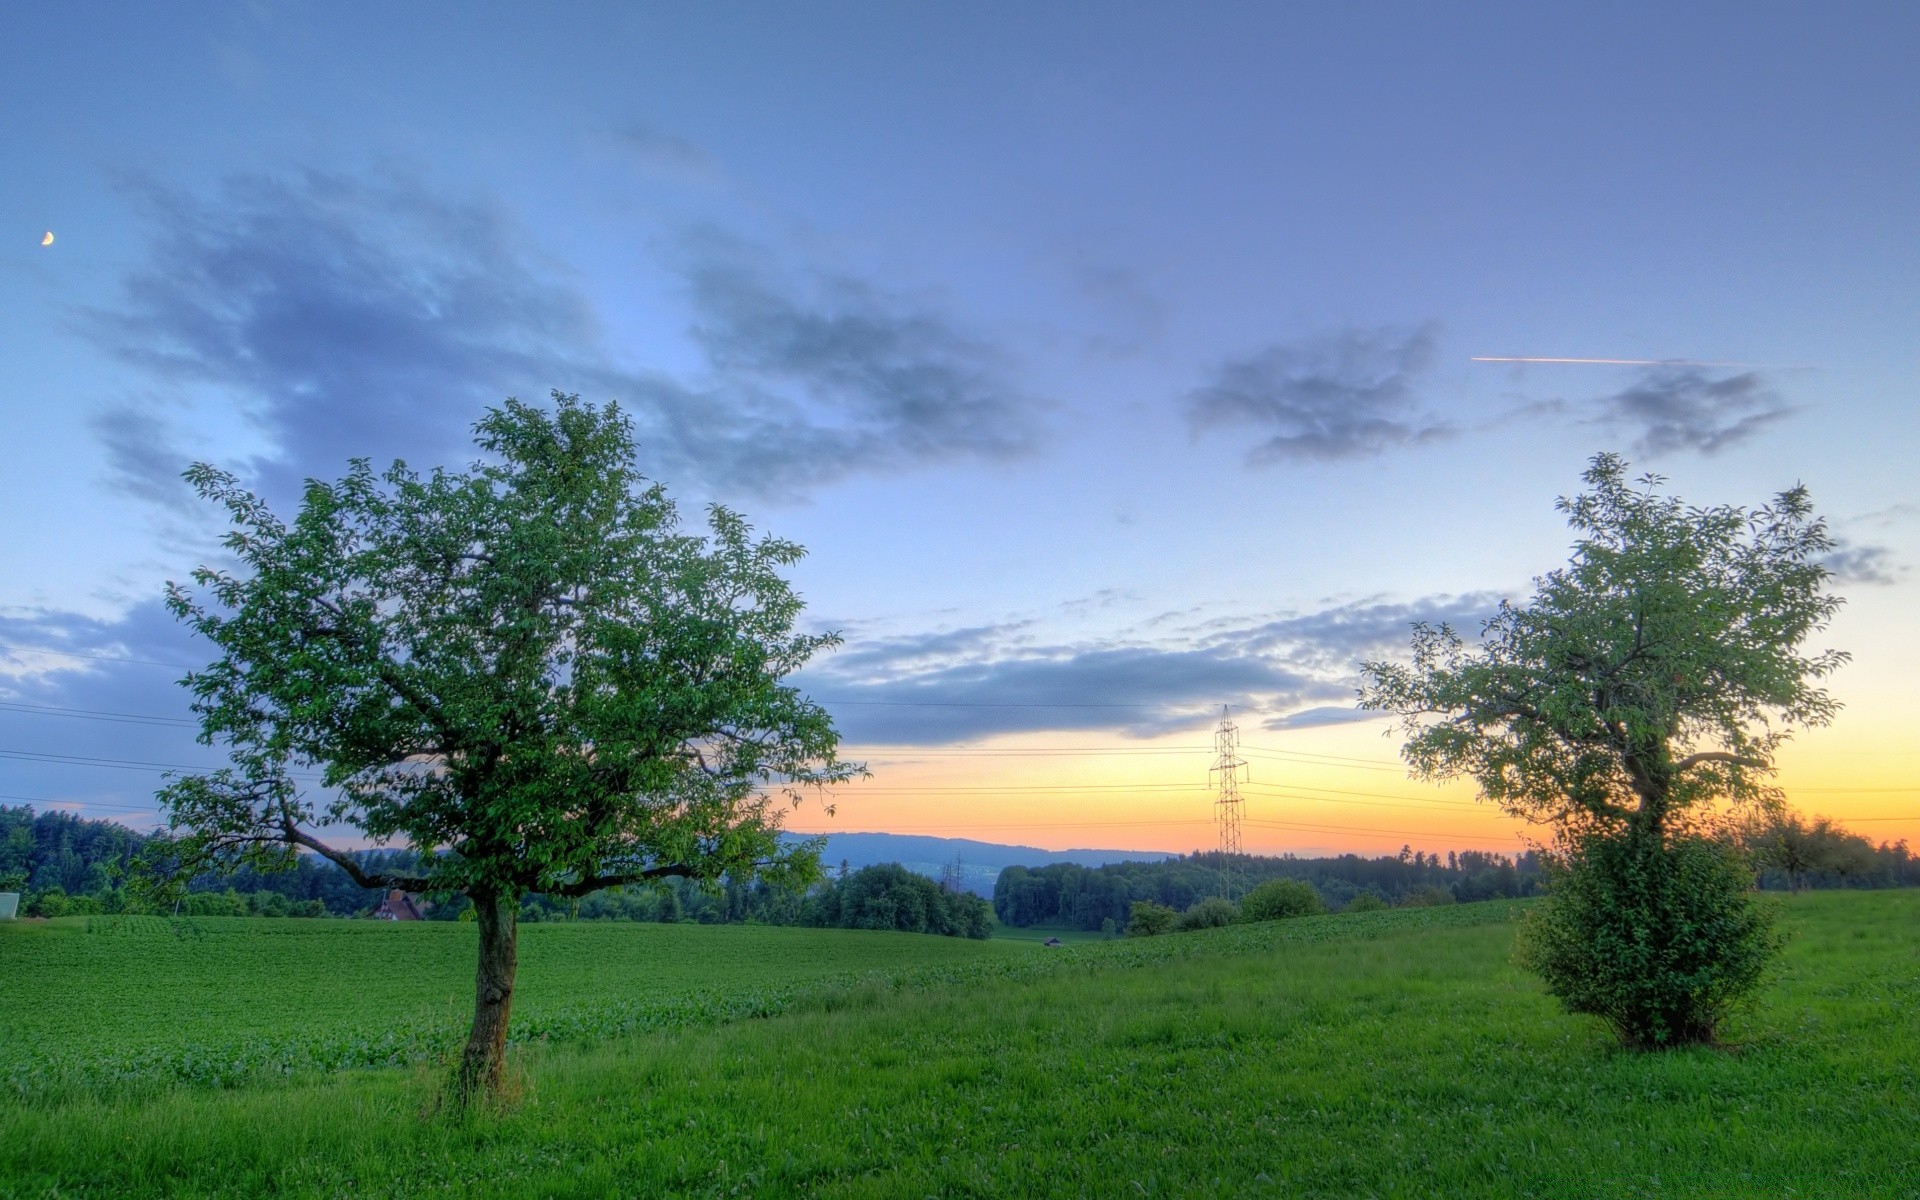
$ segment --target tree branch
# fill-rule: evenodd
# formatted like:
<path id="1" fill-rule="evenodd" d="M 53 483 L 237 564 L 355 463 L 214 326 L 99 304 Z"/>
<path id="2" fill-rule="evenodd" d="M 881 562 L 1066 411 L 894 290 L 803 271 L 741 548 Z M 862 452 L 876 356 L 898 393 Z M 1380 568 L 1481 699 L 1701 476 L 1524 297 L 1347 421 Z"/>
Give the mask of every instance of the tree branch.
<path id="1" fill-rule="evenodd" d="M 620 886 L 668 877 L 694 878 L 698 873 L 690 866 L 683 864 L 670 864 L 640 871 L 586 878 L 559 888 L 549 889 L 544 894 L 568 898 L 576 898 L 604 888 Z"/>
<path id="2" fill-rule="evenodd" d="M 370 889 L 391 888 L 412 892 L 428 891 L 432 886 L 429 880 L 420 877 L 366 872 L 352 856 L 334 849 L 298 828 L 289 816 L 282 814 L 283 839 L 289 843 L 305 847 L 326 858 L 344 871 L 359 886 Z"/>
<path id="3" fill-rule="evenodd" d="M 1707 751 L 1693 754 L 1676 762 L 1671 770 L 1676 775 L 1698 765 L 1709 762 L 1717 762 L 1733 764 L 1761 770 L 1767 769 L 1771 765 L 1767 760 L 1751 758 L 1724 751 Z"/>

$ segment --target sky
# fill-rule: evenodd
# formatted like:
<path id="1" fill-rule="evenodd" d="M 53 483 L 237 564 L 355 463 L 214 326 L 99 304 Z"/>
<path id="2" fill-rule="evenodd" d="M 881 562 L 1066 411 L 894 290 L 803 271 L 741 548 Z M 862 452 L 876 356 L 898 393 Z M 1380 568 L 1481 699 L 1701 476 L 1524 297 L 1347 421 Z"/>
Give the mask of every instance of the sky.
<path id="1" fill-rule="evenodd" d="M 1213 847 L 1212 732 L 1227 705 L 1246 749 L 1244 846 L 1259 853 L 1519 848 L 1532 831 L 1476 802 L 1471 787 L 1408 780 L 1389 723 L 1353 711 L 1358 660 L 1404 654 L 1412 620 L 1476 621 L 1565 559 L 1571 537 L 1555 507 L 1595 452 L 1618 451 L 1692 502 L 1757 505 L 1802 482 L 1840 540 L 1834 587 L 1848 603 L 1821 641 L 1855 655 L 1829 686 L 1845 707 L 1833 726 L 1800 734 L 1778 761 L 1790 802 L 1875 837 L 1920 839 L 1920 633 L 1913 627 L 1920 514 L 1910 475 L 1920 445 L 1919 10 L 1910 5 L 739 4 L 381 5 L 377 4 L 30 5 L 11 12 L 0 65 L 0 799 L 150 825 L 163 770 L 209 764 L 176 679 L 212 656 L 164 612 L 162 586 L 218 555 L 219 523 L 178 478 L 193 460 L 227 466 L 288 512 L 305 477 L 338 477 L 351 456 L 460 466 L 486 405 L 560 391 L 623 404 L 641 434 L 643 465 L 692 514 L 719 500 L 810 551 L 793 573 L 812 627 L 846 639 L 801 675 L 873 777 L 793 817 L 801 831 L 895 830 L 1029 844 L 1175 850 Z"/>

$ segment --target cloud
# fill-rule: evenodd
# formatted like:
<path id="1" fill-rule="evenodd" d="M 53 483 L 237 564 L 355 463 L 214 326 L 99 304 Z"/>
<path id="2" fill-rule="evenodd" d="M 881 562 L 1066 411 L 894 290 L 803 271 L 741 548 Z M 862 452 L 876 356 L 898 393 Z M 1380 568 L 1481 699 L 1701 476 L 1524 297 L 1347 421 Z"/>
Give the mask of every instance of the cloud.
<path id="1" fill-rule="evenodd" d="M 807 686 L 834 713 L 837 726 L 851 743 L 940 744 L 1000 734 L 1049 730 L 1113 729 L 1130 736 L 1151 736 L 1206 724 L 1217 716 L 1219 704 L 1272 707 L 1351 694 L 1351 689 L 1310 677 L 1275 661 L 1220 650 L 1137 647 L 1058 648 L 1014 657 L 962 662 L 885 677 L 847 678 L 831 667 L 810 674 Z"/>
<path id="2" fill-rule="evenodd" d="M 1352 700 L 1361 657 L 1405 652 L 1413 620 L 1450 621 L 1472 635 L 1497 604 L 1497 595 L 1478 593 L 1403 602 L 1363 601 L 1263 622 L 1209 622 L 1199 630 L 1168 633 L 1152 641 L 1044 645 L 1035 642 L 1029 623 L 1017 622 L 862 641 L 810 668 L 798 682 L 829 708 L 850 743 L 939 744 L 1023 732 L 1105 730 L 1143 737 L 1204 727 L 1217 718 L 1220 704 L 1277 714 L 1266 727 L 1289 728 L 1371 718 L 1330 702 Z"/>
<path id="3" fill-rule="evenodd" d="M 1894 584 L 1905 569 L 1893 562 L 1891 550 L 1885 546 L 1874 544 L 1855 544 L 1844 538 L 1835 538 L 1836 549 L 1822 560 L 1831 573 L 1834 581 L 1839 583 L 1884 586 Z"/>
<path id="4" fill-rule="evenodd" d="M 211 389 L 238 410 L 270 446 L 250 466 L 270 495 L 291 496 L 305 476 L 337 476 L 351 456 L 404 457 L 420 465 L 462 461 L 471 455 L 469 429 L 484 407 L 511 395 L 539 397 L 554 389 L 619 400 L 635 421 L 648 474 L 715 492 L 790 497 L 848 475 L 968 457 L 1004 458 L 1034 445 L 1032 409 L 1004 379 L 992 350 L 854 280 L 832 278 L 817 297 L 799 297 L 746 269 L 704 264 L 689 277 L 698 307 L 695 335 L 712 353 L 711 371 L 694 382 L 622 367 L 608 353 L 596 309 L 511 217 L 487 204 L 451 202 L 404 178 L 362 179 L 308 172 L 287 178 L 240 176 L 206 200 L 141 185 L 133 194 L 152 231 L 150 255 L 126 280 L 122 305 L 91 316 L 90 328 L 106 349 L 163 384 Z M 95 419 L 122 487 L 158 499 L 164 475 L 211 451 L 145 410 L 121 407 Z"/>
<path id="5" fill-rule="evenodd" d="M 97 619 L 60 611 L 0 614 L 0 772 L 8 804 L 47 800 L 90 817 L 108 818 L 143 829 L 157 820 L 154 793 L 164 782 L 162 770 L 139 764 L 169 764 L 210 769 L 224 761 L 220 751 L 197 745 L 189 693 L 176 683 L 186 670 L 211 660 L 210 648 L 177 623 L 156 599 L 139 605 L 118 619 Z"/>
<path id="6" fill-rule="evenodd" d="M 1205 639 L 1209 645 L 1232 646 L 1246 653 L 1285 654 L 1290 660 L 1321 672 L 1351 673 L 1363 657 L 1392 657 L 1408 648 L 1413 623 L 1450 624 L 1468 638 L 1478 634 L 1484 621 L 1495 613 L 1501 596 L 1493 591 L 1453 595 L 1436 595 L 1402 603 L 1372 598 L 1212 633 Z"/>
<path id="7" fill-rule="evenodd" d="M 693 333 L 723 377 L 762 386 L 797 388 L 807 399 L 843 414 L 846 451 L 871 462 L 897 466 L 964 456 L 1001 461 L 1031 453 L 1039 442 L 1038 403 L 1013 387 L 997 350 L 963 334 L 934 312 L 845 276 L 817 275 L 801 288 L 787 285 L 749 259 L 743 248 L 705 238 L 690 249 L 685 271 L 696 314 Z"/>
<path id="8" fill-rule="evenodd" d="M 1327 461 L 1371 457 L 1400 446 L 1433 440 L 1448 435 L 1450 429 L 1419 414 L 1413 386 L 1433 360 L 1437 329 L 1430 323 L 1412 328 L 1349 329 L 1301 341 L 1277 343 L 1250 356 L 1229 361 L 1216 368 L 1212 381 L 1188 395 L 1188 417 L 1196 433 L 1220 426 L 1250 427 L 1269 435 L 1249 451 L 1248 463 L 1262 466 L 1284 461 Z"/>
<path id="9" fill-rule="evenodd" d="M 643 170 L 680 182 L 707 184 L 719 181 L 720 171 L 710 155 L 697 144 L 658 128 L 644 121 L 635 120 L 614 132 L 614 142 Z"/>
<path id="10" fill-rule="evenodd" d="M 175 444 L 172 427 L 152 411 L 121 405 L 94 415 L 88 424 L 107 453 L 110 484 L 117 490 L 167 509 L 184 512 L 197 508 L 195 496 L 181 478 L 181 470 L 191 456 Z"/>
<path id="11" fill-rule="evenodd" d="M 1794 411 L 1754 371 L 1717 377 L 1699 369 L 1656 367 L 1642 372 L 1639 379 L 1621 392 L 1601 399 L 1598 422 L 1639 433 L 1634 449 L 1649 456 L 1688 450 L 1710 455 L 1744 441 Z"/>
<path id="12" fill-rule="evenodd" d="M 1344 706 L 1320 706 L 1269 719 L 1262 723 L 1262 728 L 1277 731 L 1316 728 L 1388 719 L 1391 715 Z"/>

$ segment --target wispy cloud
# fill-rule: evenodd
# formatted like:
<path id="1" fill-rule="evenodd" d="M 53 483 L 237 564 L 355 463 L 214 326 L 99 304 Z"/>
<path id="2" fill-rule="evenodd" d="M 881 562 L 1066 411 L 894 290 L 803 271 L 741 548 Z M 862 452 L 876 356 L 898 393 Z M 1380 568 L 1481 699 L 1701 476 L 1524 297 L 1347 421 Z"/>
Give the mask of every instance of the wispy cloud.
<path id="1" fill-rule="evenodd" d="M 1105 729 L 1136 737 L 1201 728 L 1217 717 L 1221 703 L 1266 714 L 1265 727 L 1279 729 L 1367 718 L 1338 703 L 1353 698 L 1359 659 L 1405 652 L 1413 620 L 1450 621 L 1472 634 L 1498 601 L 1488 593 L 1397 602 L 1368 600 L 1266 620 L 1222 619 L 1148 640 L 1109 639 L 1069 644 L 1043 644 L 1026 621 L 863 641 L 809 669 L 801 683 L 833 710 L 837 723 L 851 741 L 882 744 L 938 744 L 1020 732 Z"/>
<path id="2" fill-rule="evenodd" d="M 708 237 L 688 247 L 685 271 L 695 309 L 694 334 L 723 378 L 760 387 L 797 389 L 805 400 L 842 414 L 848 450 L 870 463 L 896 466 L 959 457 L 1007 459 L 1033 452 L 1040 440 L 1039 403 L 1014 387 L 999 350 L 965 334 L 933 310 L 846 276 L 816 273 L 798 280 L 784 279 L 762 266 L 747 247 Z"/>
<path id="3" fill-rule="evenodd" d="M 714 257 L 688 261 L 696 337 L 712 358 L 704 378 L 687 381 L 618 364 L 605 345 L 597 312 L 562 267 L 540 256 L 529 233 L 493 206 L 449 200 L 406 178 L 363 179 L 309 172 L 293 177 L 238 177 L 209 199 L 142 185 L 133 192 L 152 233 L 149 259 L 126 279 L 124 301 L 90 322 L 100 343 L 162 384 L 210 390 L 242 413 L 270 446 L 251 467 L 264 486 L 285 496 L 307 475 L 336 475 L 354 455 L 438 464 L 467 458 L 471 421 L 505 396 L 539 397 L 554 389 L 621 401 L 637 424 L 650 475 L 718 493 L 793 497 L 847 475 L 963 458 L 1005 459 L 1037 444 L 1036 406 L 1012 387 L 993 349 L 956 331 L 936 314 L 844 277 L 827 278 L 810 292 L 780 289 L 770 277 Z M 173 458 L 207 457 L 207 448 L 149 406 L 108 411 L 95 421 L 124 488 L 159 500 Z"/>
<path id="4" fill-rule="evenodd" d="M 1642 454 L 1658 455 L 1679 451 L 1693 451 L 1709 455 L 1743 442 L 1794 411 L 1758 373 L 1750 371 L 1731 375 L 1714 375 L 1700 369 L 1662 366 L 1647 369 L 1632 385 L 1599 401 L 1599 422 L 1638 433 L 1635 449 Z"/>
<path id="5" fill-rule="evenodd" d="M 612 137 L 619 149 L 644 170 L 679 182 L 707 184 L 717 182 L 721 174 L 717 165 L 707 151 L 697 144 L 642 120 L 634 120 L 617 129 Z"/>
<path id="6" fill-rule="evenodd" d="M 1288 461 L 1324 461 L 1370 457 L 1400 446 L 1446 437 L 1450 427 L 1419 413 L 1414 385 L 1433 360 L 1437 330 L 1431 323 L 1411 328 L 1349 329 L 1309 339 L 1277 343 L 1249 356 L 1228 361 L 1216 368 L 1211 381 L 1188 395 L 1188 417 L 1196 432 L 1224 426 L 1252 429 L 1263 438 L 1248 451 L 1249 463 L 1264 465 Z"/>
<path id="7" fill-rule="evenodd" d="M 1895 562 L 1891 549 L 1883 545 L 1852 542 L 1845 538 L 1836 538 L 1836 549 L 1823 560 L 1836 583 L 1881 586 L 1894 584 L 1905 569 Z"/>

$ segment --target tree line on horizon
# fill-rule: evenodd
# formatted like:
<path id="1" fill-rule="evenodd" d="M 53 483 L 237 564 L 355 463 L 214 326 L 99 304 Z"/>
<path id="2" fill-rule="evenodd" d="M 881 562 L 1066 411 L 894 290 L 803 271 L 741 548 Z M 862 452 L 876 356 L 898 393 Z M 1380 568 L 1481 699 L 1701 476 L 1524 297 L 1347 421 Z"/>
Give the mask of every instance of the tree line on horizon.
<path id="1" fill-rule="evenodd" d="M 948 887 L 897 864 L 874 864 L 855 870 L 843 863 L 838 872 L 804 887 L 727 875 L 709 885 L 671 877 L 640 887 L 605 889 L 574 898 L 535 894 L 522 898 L 520 921 L 600 920 L 781 925 L 888 930 L 981 938 L 991 933 L 991 908 L 983 897 Z M 147 911 L 157 904 L 126 884 L 148 867 L 142 852 L 164 851 L 165 843 L 109 820 L 81 818 L 70 813 L 0 805 L 0 892 L 23 892 L 21 915 L 49 917 Z M 189 916 L 366 917 L 375 912 L 386 890 L 361 886 L 340 866 L 313 854 L 301 854 L 283 870 L 262 870 L 248 864 L 196 875 L 160 907 Z M 354 856 L 362 871 L 380 873 L 419 869 L 422 857 L 405 848 L 358 851 Z M 471 920 L 472 902 L 456 892 L 425 895 L 424 919 L 446 921 Z"/>
<path id="2" fill-rule="evenodd" d="M 1183 912 L 1202 900 L 1280 877 L 1310 883 L 1330 910 L 1342 910 L 1364 893 L 1392 905 L 1464 902 L 1536 895 L 1543 887 L 1544 858 L 1532 851 L 1510 856 L 1474 851 L 1429 853 L 1405 847 L 1396 856 L 1250 857 L 1235 860 L 1231 874 L 1218 851 L 1089 867 L 1069 863 L 1004 867 L 996 883 L 990 910 L 1001 923 L 1018 927 L 1053 924 L 1098 931 L 1109 918 L 1124 932 L 1135 900 Z M 576 898 L 530 895 L 522 903 L 523 921 L 590 920 L 832 926 L 973 934 L 990 911 L 986 900 L 973 907 L 929 877 L 894 863 L 853 869 L 844 862 L 823 881 L 801 889 L 759 879 L 724 878 L 711 886 L 669 878 L 644 888 L 609 889 Z M 22 892 L 21 916 L 63 916 L 136 911 L 142 903 L 125 886 L 150 838 L 115 821 L 0 804 L 0 892 Z M 1904 840 L 1874 842 L 1826 818 L 1789 815 L 1742 827 L 1737 836 L 1755 867 L 1756 886 L 1768 890 L 1920 886 L 1920 857 Z M 206 872 L 188 881 L 178 898 L 180 913 L 192 916 L 368 916 L 381 903 L 383 889 L 362 887 L 336 864 L 304 853 L 284 870 L 264 871 L 243 864 L 230 872 Z M 418 857 L 406 849 L 358 851 L 363 869 L 371 871 L 411 870 Z M 426 919 L 457 920 L 471 905 L 458 895 L 427 896 Z M 924 884 L 949 899 L 938 902 L 895 895 L 883 902 L 870 897 Z M 843 896 L 838 890 L 858 876 L 855 891 Z M 882 867 L 890 888 L 875 888 Z"/>

